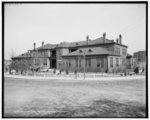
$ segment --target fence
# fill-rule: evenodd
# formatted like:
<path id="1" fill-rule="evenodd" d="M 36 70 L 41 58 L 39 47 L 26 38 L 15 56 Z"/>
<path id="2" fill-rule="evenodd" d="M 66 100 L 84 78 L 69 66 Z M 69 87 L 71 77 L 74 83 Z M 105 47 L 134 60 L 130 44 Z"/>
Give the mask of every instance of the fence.
<path id="1" fill-rule="evenodd" d="M 37 72 L 33 73 L 27 73 L 22 75 L 20 74 L 16 74 L 16 75 L 24 77 L 26 76 L 31 77 L 35 77 L 44 78 L 42 77 L 47 78 L 54 78 L 59 79 L 63 78 L 64 80 L 64 78 L 69 79 L 83 79 L 84 77 L 84 73 L 76 73 L 78 74 L 72 73 L 67 74 L 64 72 L 60 73 L 62 74 L 56 73 L 55 74 L 52 72 Z M 95 79 L 99 78 L 106 77 L 104 78 L 109 77 L 116 77 L 123 76 L 123 73 L 91 73 L 87 72 L 89 73 L 85 73 L 85 78 L 88 79 L 93 78 L 97 78 Z M 138 75 L 145 75 L 145 73 L 141 73 Z"/>
<path id="2" fill-rule="evenodd" d="M 76 73 L 78 74 L 70 73 L 69 74 L 63 73 L 59 74 L 55 73 L 56 74 L 52 73 L 27 73 L 23 75 L 20 76 L 28 76 L 43 77 L 58 78 L 84 78 L 84 73 Z M 122 76 L 122 73 L 85 73 L 85 78 L 93 78 L 108 77 L 117 77 Z M 138 74 L 141 75 L 145 75 L 145 73 L 140 73 L 142 74 Z"/>

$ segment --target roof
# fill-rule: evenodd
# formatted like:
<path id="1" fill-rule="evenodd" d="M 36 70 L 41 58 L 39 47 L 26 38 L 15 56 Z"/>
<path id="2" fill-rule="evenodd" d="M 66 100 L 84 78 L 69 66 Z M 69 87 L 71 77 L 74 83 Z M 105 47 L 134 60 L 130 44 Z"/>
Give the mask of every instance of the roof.
<path id="1" fill-rule="evenodd" d="M 106 38 L 105 39 L 105 43 L 103 43 L 103 37 L 100 37 L 94 40 L 89 39 L 88 41 L 88 45 L 87 42 L 87 40 L 76 42 L 62 42 L 59 44 L 47 44 L 43 45 L 43 47 L 41 46 L 35 49 L 38 50 L 43 50 L 52 49 L 64 47 L 70 48 L 71 47 L 76 47 L 81 46 L 79 47 L 84 46 L 97 46 L 105 44 L 119 44 L 113 41 L 115 40 L 110 40 Z M 18 56 L 12 58 L 24 58 L 35 57 L 39 56 L 37 57 L 45 57 L 42 55 L 36 55 L 39 53 L 33 52 L 35 50 L 28 50 L 31 52 L 27 52 Z M 105 50 L 103 50 L 102 49 L 103 49 L 105 48 L 101 48 L 99 46 L 99 49 L 101 49 L 102 51 L 99 51 L 99 52 L 95 50 L 93 50 L 98 48 L 95 48 L 97 47 L 93 48 L 92 47 L 93 51 L 93 52 L 89 54 L 107 54 L 108 54 L 108 50 L 105 49 Z M 120 44 L 119 45 L 127 47 L 127 46 Z M 113 54 L 111 53 L 110 52 L 109 50 L 109 53 L 110 54 Z M 86 53 L 88 54 L 90 53 Z"/>
<path id="2" fill-rule="evenodd" d="M 27 52 L 18 56 L 12 58 L 26 58 L 39 57 L 46 57 L 45 54 L 40 54 L 36 51 L 30 51 L 32 52 Z"/>
<path id="3" fill-rule="evenodd" d="M 20 55 L 13 57 L 12 56 L 12 60 L 14 58 L 26 58 L 31 57 L 31 53 L 30 55 L 27 51 L 26 53 L 24 53 Z"/>
<path id="4" fill-rule="evenodd" d="M 133 53 L 136 54 L 143 53 L 144 54 L 145 53 L 146 55 L 146 51 L 142 50 L 144 51 L 138 51 Z"/>
<path id="5" fill-rule="evenodd" d="M 58 47 L 74 47 L 87 45 L 87 41 L 85 39 L 84 41 L 74 42 L 61 42 L 61 43 L 56 46 Z M 103 37 L 99 37 L 101 38 L 98 38 L 94 40 L 89 39 L 88 41 L 88 45 L 102 44 L 103 44 Z M 114 41 L 112 40 L 105 39 L 105 44 L 108 43 L 114 43 Z"/>
<path id="6" fill-rule="evenodd" d="M 41 47 L 36 48 L 37 50 L 44 49 L 52 49 L 56 47 L 56 44 L 46 44 L 44 45 L 42 46 L 44 47 L 40 46 Z"/>
<path id="7" fill-rule="evenodd" d="M 68 47 L 66 48 L 70 47 L 74 47 L 83 46 L 90 45 L 105 44 L 109 44 L 114 43 L 112 44 L 117 44 L 119 43 L 115 43 L 114 40 L 110 40 L 106 38 L 105 39 L 105 43 L 103 43 L 103 37 L 99 37 L 99 38 L 93 40 L 89 39 L 88 42 L 88 43 L 87 45 L 87 40 L 74 42 L 62 42 L 59 44 L 47 44 L 42 47 L 43 46 L 41 46 L 37 48 L 38 50 L 47 49 L 53 49 L 55 48 Z M 126 47 L 128 47 L 122 44 L 118 44 Z"/>
<path id="8" fill-rule="evenodd" d="M 118 55 L 117 55 L 112 52 L 107 50 L 107 49 L 99 47 L 94 47 L 92 48 L 87 48 L 79 49 L 75 51 L 63 56 L 64 57 L 76 56 L 83 55 L 85 54 L 86 56 L 95 55 L 113 55 L 120 56 Z"/>

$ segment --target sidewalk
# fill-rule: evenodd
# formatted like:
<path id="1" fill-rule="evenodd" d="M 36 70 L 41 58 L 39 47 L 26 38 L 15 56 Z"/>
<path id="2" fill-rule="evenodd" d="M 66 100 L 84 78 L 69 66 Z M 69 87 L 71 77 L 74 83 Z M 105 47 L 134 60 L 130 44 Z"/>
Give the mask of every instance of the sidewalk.
<path id="1" fill-rule="evenodd" d="M 33 76 L 29 76 L 15 75 L 4 75 L 4 77 L 15 78 L 23 79 L 32 80 L 30 79 L 35 80 L 103 80 L 101 81 L 106 80 L 126 80 L 141 79 L 146 79 L 146 76 L 142 75 L 128 76 L 121 76 L 107 77 L 103 77 L 89 78 L 88 77 L 84 79 L 83 77 L 75 78 L 75 76 L 73 77 L 68 77 L 70 76 L 66 77 L 59 76 L 45 77 Z"/>

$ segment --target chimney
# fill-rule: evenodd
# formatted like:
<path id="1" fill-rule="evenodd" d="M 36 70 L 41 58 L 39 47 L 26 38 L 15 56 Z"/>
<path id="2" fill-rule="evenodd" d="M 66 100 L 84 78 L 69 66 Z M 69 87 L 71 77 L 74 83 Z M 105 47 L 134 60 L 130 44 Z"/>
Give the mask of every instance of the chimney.
<path id="1" fill-rule="evenodd" d="M 106 33 L 103 33 L 103 43 L 105 43 L 106 35 Z"/>
<path id="2" fill-rule="evenodd" d="M 119 38 L 120 44 L 122 44 L 122 35 L 120 33 Z"/>
<path id="3" fill-rule="evenodd" d="M 36 48 L 36 43 L 32 44 L 34 45 L 34 51 Z"/>
<path id="4" fill-rule="evenodd" d="M 42 49 L 44 45 L 44 42 L 42 42 Z"/>
<path id="5" fill-rule="evenodd" d="M 88 46 L 89 43 L 89 36 L 88 34 L 86 38 L 87 44 Z"/>
<path id="6" fill-rule="evenodd" d="M 119 41 L 118 37 L 116 40 L 116 43 L 120 42 Z"/>

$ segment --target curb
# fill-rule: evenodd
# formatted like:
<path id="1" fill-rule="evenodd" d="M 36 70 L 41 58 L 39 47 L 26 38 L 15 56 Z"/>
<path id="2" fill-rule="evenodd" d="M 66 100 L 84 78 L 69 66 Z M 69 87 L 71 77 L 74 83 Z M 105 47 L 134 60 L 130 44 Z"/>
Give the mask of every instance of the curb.
<path id="1" fill-rule="evenodd" d="M 13 78 L 21 79 L 32 80 L 75 80 L 73 81 L 80 80 L 90 80 L 88 81 L 99 80 L 101 81 L 106 80 L 126 80 L 141 79 L 146 79 L 146 76 L 140 75 L 142 76 L 122 76 L 124 77 L 120 76 L 116 77 L 117 76 L 113 77 L 106 77 L 92 78 L 84 78 L 86 79 L 82 78 L 78 78 L 64 77 L 56 77 L 58 76 L 54 77 L 44 77 L 30 76 L 26 76 L 12 75 L 4 75 L 4 77 Z"/>

